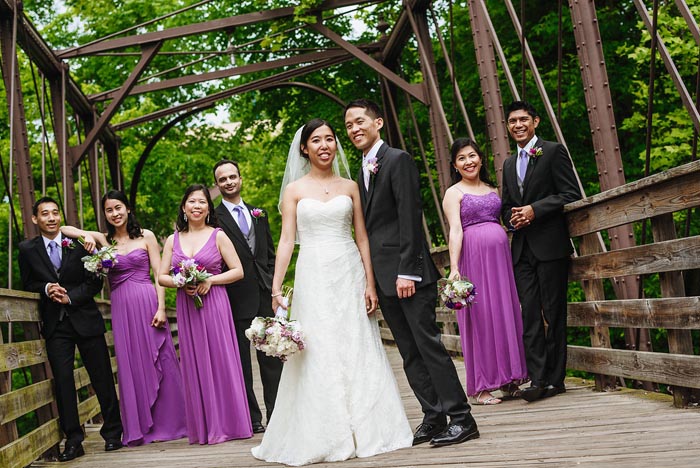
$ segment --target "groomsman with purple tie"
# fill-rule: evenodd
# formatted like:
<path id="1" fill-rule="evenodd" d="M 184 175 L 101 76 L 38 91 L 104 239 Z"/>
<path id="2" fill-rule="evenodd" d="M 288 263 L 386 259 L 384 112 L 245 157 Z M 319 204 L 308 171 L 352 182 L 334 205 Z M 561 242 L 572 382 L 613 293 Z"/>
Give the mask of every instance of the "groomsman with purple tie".
<path id="1" fill-rule="evenodd" d="M 566 338 L 568 273 L 570 256 L 573 251 L 563 210 L 563 205 L 581 199 L 581 193 L 569 154 L 563 145 L 538 138 L 534 133 L 541 119 L 532 105 L 524 101 L 515 101 L 506 110 L 508 131 L 517 145 L 517 152 L 504 161 L 502 187 L 502 218 L 505 225 L 513 234 L 511 245 L 515 279 L 523 316 L 523 340 L 527 367 L 532 386 L 522 391 L 522 398 L 530 402 L 565 392 L 564 381 L 566 368 L 567 342 Z"/>
<path id="2" fill-rule="evenodd" d="M 102 279 L 95 274 L 87 272 L 81 259 L 89 253 L 77 242 L 66 238 L 65 243 L 60 233 L 61 217 L 58 205 L 52 198 L 42 197 L 34 204 L 32 222 L 38 226 L 41 235 L 20 243 L 18 260 L 24 289 L 40 295 L 39 310 L 43 324 L 41 332 L 45 339 L 47 355 L 52 371 L 60 426 L 66 437 L 65 448 L 59 456 L 59 462 L 69 461 L 85 454 L 82 444 L 84 436 L 79 417 L 74 378 L 74 362 L 76 345 L 80 354 L 99 402 L 104 421 L 100 433 L 105 440 L 105 451 L 111 451 L 121 448 L 122 425 L 109 354 L 105 338 L 105 324 L 93 298 L 102 289 Z"/>
<path id="3" fill-rule="evenodd" d="M 261 433 L 265 431 L 262 421 L 262 413 L 253 389 L 253 381 L 250 342 L 245 336 L 245 330 L 250 327 L 252 319 L 257 316 L 272 316 L 271 290 L 275 259 L 275 250 L 266 213 L 245 203 L 241 197 L 242 179 L 237 162 L 230 160 L 220 160 L 213 168 L 215 181 L 222 195 L 222 201 L 216 209 L 216 213 L 220 226 L 231 240 L 240 259 L 244 273 L 243 279 L 226 286 L 231 305 L 236 332 L 252 425 L 253 433 Z M 282 361 L 274 357 L 266 356 L 262 351 L 256 351 L 263 388 L 263 395 L 268 423 L 273 410 L 282 369 Z"/>

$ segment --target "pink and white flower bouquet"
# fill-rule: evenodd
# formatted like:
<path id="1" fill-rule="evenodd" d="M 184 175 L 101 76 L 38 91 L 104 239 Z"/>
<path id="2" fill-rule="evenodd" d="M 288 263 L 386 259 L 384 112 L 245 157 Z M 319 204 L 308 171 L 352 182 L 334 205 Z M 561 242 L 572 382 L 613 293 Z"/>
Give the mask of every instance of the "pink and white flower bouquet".
<path id="1" fill-rule="evenodd" d="M 171 275 L 176 286 L 179 288 L 189 285 L 195 286 L 200 282 L 206 279 L 212 275 L 206 271 L 204 267 L 200 265 L 193 259 L 184 259 L 175 266 L 171 268 Z M 202 297 L 196 294 L 193 297 L 196 309 L 200 309 L 203 305 Z"/>
<path id="2" fill-rule="evenodd" d="M 441 300 L 446 307 L 453 310 L 458 310 L 469 307 L 473 304 L 476 293 L 474 285 L 466 278 L 458 276 L 454 278 L 443 278 L 438 281 L 438 292 Z"/>
<path id="3" fill-rule="evenodd" d="M 113 243 L 113 245 L 103 247 L 98 250 L 94 250 L 92 254 L 81 258 L 84 264 L 84 268 L 88 271 L 105 278 L 111 268 L 118 263 L 117 256 L 116 247 Z M 82 238 L 78 238 L 78 242 L 83 243 Z M 71 243 L 67 248 L 73 248 Z"/>
<path id="4" fill-rule="evenodd" d="M 276 317 L 255 317 L 251 323 L 251 326 L 245 332 L 246 337 L 251 341 L 255 348 L 263 352 L 267 355 L 277 357 L 282 361 L 286 361 L 288 357 L 304 349 L 305 346 L 303 330 L 299 321 L 290 319 L 289 307 L 283 314 L 284 309 L 280 307 L 276 313 Z M 288 306 L 291 293 L 291 287 L 282 299 Z"/>

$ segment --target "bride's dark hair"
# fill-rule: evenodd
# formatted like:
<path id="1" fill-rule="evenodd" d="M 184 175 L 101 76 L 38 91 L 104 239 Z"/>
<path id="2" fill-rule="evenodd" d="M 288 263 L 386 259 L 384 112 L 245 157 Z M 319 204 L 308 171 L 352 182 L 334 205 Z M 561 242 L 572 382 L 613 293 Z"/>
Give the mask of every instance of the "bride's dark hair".
<path id="1" fill-rule="evenodd" d="M 314 118 L 307 122 L 304 126 L 301 133 L 300 138 L 300 148 L 301 156 L 308 159 L 308 155 L 305 154 L 303 150 L 307 146 L 307 142 L 313 132 L 317 129 L 321 127 L 326 126 L 330 129 L 335 139 L 337 139 L 336 133 L 334 129 L 331 124 L 327 121 L 323 119 L 318 118 Z"/>

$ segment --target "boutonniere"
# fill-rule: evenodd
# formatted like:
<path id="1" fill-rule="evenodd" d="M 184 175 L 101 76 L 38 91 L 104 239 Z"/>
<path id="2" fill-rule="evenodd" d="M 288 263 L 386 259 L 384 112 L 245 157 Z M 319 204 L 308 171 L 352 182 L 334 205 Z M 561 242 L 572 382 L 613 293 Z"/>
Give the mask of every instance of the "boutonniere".
<path id="1" fill-rule="evenodd" d="M 251 217 L 256 220 L 256 223 L 259 218 L 263 218 L 266 216 L 265 211 L 259 208 L 254 208 L 250 210 Z"/>
<path id="2" fill-rule="evenodd" d="M 68 238 L 63 238 L 61 242 L 61 247 L 63 248 L 74 249 L 75 247 L 74 241 L 72 239 Z"/>
<path id="3" fill-rule="evenodd" d="M 376 157 L 371 157 L 366 159 L 363 163 L 363 167 L 368 171 L 370 175 L 376 175 L 379 169 L 379 164 Z"/>
<path id="4" fill-rule="evenodd" d="M 542 147 L 535 147 L 533 146 L 529 151 L 529 156 L 534 159 L 535 159 L 543 155 L 543 151 Z"/>

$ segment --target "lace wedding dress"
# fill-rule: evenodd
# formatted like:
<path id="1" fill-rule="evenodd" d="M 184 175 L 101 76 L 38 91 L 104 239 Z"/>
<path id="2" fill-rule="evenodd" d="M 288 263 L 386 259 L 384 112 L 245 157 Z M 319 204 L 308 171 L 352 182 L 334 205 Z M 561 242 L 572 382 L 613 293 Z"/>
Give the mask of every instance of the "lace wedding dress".
<path id="1" fill-rule="evenodd" d="M 299 320 L 305 332 L 306 348 L 289 359 L 284 365 L 275 408 L 261 444 L 251 450 L 254 456 L 263 460 L 295 466 L 324 461 L 339 461 L 354 457 L 366 457 L 411 446 L 413 436 L 403 408 L 396 382 L 382 344 L 376 318 L 366 314 L 364 295 L 366 280 L 358 249 L 352 237 L 352 199 L 342 194 L 326 202 L 307 198 L 300 200 L 297 206 L 297 228 L 300 242 L 291 312 L 292 318 Z"/>

